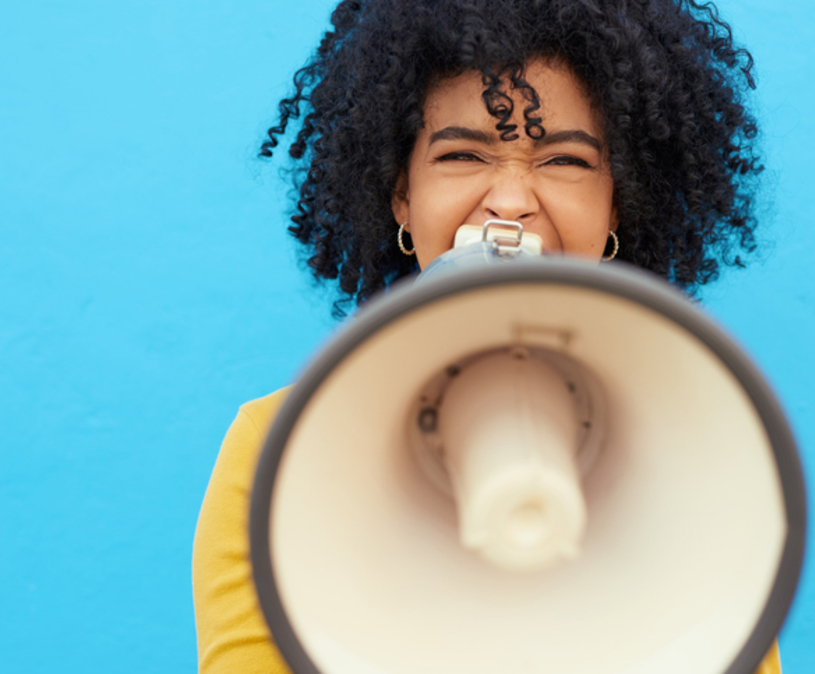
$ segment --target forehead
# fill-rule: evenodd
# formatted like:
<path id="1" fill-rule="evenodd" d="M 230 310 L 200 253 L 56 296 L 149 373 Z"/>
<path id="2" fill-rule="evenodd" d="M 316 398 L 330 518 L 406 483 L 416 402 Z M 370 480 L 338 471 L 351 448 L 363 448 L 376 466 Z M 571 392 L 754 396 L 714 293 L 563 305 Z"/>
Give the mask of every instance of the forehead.
<path id="1" fill-rule="evenodd" d="M 566 64 L 532 61 L 527 66 L 522 74 L 523 78 L 537 93 L 541 107 L 532 114 L 542 117 L 543 127 L 548 131 L 567 129 L 581 129 L 599 136 L 598 114 L 591 101 L 583 84 Z M 488 113 L 482 95 L 485 89 L 480 71 L 468 71 L 462 74 L 441 80 L 429 90 L 424 109 L 425 132 L 430 133 L 450 125 L 467 126 L 486 130 L 495 129 L 497 119 Z M 502 84 L 501 91 L 512 99 L 514 105 L 513 118 L 515 123 L 523 119 L 523 109 L 530 104 L 521 90 L 513 88 L 506 79 Z"/>

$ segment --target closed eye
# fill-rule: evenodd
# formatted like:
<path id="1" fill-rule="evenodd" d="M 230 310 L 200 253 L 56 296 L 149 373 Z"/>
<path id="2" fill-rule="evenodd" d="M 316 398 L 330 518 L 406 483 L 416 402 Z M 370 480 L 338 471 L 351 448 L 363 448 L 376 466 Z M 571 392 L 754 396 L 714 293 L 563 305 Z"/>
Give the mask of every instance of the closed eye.
<path id="1" fill-rule="evenodd" d="M 546 161 L 543 165 L 566 166 L 576 166 L 584 168 L 593 169 L 594 167 L 586 161 L 578 157 L 567 155 L 560 155 Z"/>
<path id="2" fill-rule="evenodd" d="M 481 162 L 485 161 L 475 154 L 468 152 L 451 152 L 436 158 L 436 161 L 441 162 L 462 161 L 469 162 Z"/>

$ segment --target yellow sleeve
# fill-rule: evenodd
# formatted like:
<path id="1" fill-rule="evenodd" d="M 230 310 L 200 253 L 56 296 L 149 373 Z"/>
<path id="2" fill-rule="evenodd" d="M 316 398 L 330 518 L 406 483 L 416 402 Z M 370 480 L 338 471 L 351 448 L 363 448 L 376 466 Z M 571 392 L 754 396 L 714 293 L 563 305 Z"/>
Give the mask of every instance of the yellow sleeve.
<path id="1" fill-rule="evenodd" d="M 224 440 L 209 483 L 199 516 L 193 548 L 193 588 L 200 674 L 289 674 L 289 670 L 274 644 L 257 601 L 249 558 L 248 518 L 250 494 L 257 462 L 266 433 L 288 390 L 284 389 L 274 394 L 242 406 Z"/>
<path id="2" fill-rule="evenodd" d="M 765 657 L 755 674 L 781 674 L 782 670 L 781 671 L 780 655 L 777 642 L 775 642 L 770 650 Z"/>

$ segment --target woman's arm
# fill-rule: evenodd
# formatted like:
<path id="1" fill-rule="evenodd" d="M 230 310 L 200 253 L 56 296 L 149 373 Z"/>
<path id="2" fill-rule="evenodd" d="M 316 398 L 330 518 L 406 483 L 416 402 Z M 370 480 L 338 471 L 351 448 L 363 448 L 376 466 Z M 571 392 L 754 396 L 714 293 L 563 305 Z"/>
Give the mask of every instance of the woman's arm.
<path id="1" fill-rule="evenodd" d="M 209 483 L 200 513 L 193 547 L 193 587 L 200 674 L 289 674 L 289 670 L 274 644 L 258 604 L 253 582 L 249 551 L 248 522 L 250 496 L 256 465 L 266 433 L 288 390 L 282 390 L 241 407 L 224 440 Z"/>

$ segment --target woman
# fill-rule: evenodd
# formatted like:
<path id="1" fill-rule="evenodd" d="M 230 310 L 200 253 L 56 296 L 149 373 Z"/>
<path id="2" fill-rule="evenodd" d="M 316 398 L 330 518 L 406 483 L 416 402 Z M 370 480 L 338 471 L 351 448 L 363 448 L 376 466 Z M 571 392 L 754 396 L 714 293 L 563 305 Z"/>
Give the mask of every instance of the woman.
<path id="1" fill-rule="evenodd" d="M 742 265 L 740 254 L 754 249 L 753 186 L 762 169 L 754 147 L 757 126 L 745 107 L 745 92 L 754 87 L 751 55 L 733 45 L 730 30 L 711 6 L 683 0 L 343 0 L 332 15 L 333 30 L 326 33 L 313 60 L 295 76 L 295 94 L 280 103 L 280 118 L 260 152 L 269 157 L 292 120 L 303 118 L 289 153 L 303 169 L 298 178 L 299 199 L 290 230 L 308 251 L 308 262 L 317 278 L 336 279 L 343 296 L 334 307 L 340 314 L 349 301 L 363 302 L 390 283 L 423 267 L 451 247 L 456 228 L 494 218 L 516 220 L 541 237 L 546 254 L 577 255 L 596 260 L 613 256 L 653 271 L 690 293 L 716 277 L 722 264 Z M 255 601 L 248 558 L 248 497 L 258 452 L 285 390 L 243 406 L 225 440 L 203 504 L 195 542 L 194 579 L 201 672 L 286 672 Z M 760 671 L 780 672 L 775 648 Z"/>

